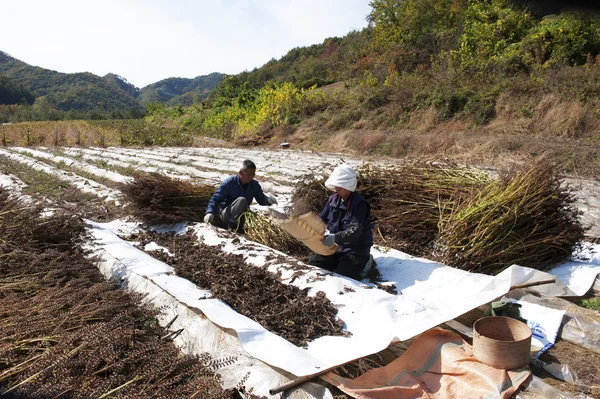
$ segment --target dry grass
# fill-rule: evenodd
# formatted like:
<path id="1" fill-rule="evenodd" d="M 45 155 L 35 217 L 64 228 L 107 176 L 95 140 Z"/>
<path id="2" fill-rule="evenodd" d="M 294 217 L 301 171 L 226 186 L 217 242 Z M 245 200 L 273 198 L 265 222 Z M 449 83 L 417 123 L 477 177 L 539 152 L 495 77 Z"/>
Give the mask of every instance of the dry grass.
<path id="1" fill-rule="evenodd" d="M 530 130 L 537 131 L 549 136 L 576 138 L 580 138 L 585 136 L 586 132 L 597 131 L 599 126 L 600 121 L 596 115 L 595 110 L 596 108 L 594 104 L 582 104 L 578 102 L 569 102 L 558 99 L 555 95 L 550 94 L 543 97 L 534 110 L 529 125 Z"/>
<path id="2" fill-rule="evenodd" d="M 5 125 L 0 125 L 0 135 L 3 145 L 22 146 L 97 146 L 118 145 L 120 141 L 119 135 L 115 130 L 107 129 L 94 125 L 85 121 L 45 121 L 41 122 L 23 122 L 15 124 Z"/>

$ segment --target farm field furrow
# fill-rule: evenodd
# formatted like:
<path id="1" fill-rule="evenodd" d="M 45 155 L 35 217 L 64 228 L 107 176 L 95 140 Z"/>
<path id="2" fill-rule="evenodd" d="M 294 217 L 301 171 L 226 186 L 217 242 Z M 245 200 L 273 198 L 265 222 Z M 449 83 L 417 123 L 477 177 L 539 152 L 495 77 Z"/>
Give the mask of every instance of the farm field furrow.
<path id="1" fill-rule="evenodd" d="M 217 186 L 222 179 L 237 172 L 241 160 L 247 158 L 254 160 L 258 165 L 257 178 L 266 193 L 275 193 L 279 203 L 278 208 L 283 210 L 292 203 L 291 194 L 299 177 L 309 173 L 327 174 L 340 159 L 337 155 L 306 154 L 283 151 L 254 151 L 221 149 L 169 148 L 144 149 L 100 148 L 42 148 L 15 147 L 8 150 L 0 149 L 0 157 L 52 176 L 80 190 L 111 202 L 123 203 L 123 194 L 119 190 L 98 182 L 107 180 L 116 185 L 132 182 L 133 178 L 127 173 L 137 171 L 163 173 L 177 179 Z M 443 321 L 444 307 L 442 303 L 428 304 L 429 296 L 447 294 L 451 297 L 458 282 L 449 284 L 449 279 L 436 275 L 440 266 L 430 265 L 428 260 L 401 255 L 392 248 L 374 247 L 378 266 L 386 277 L 392 277 L 390 284 L 400 287 L 398 295 L 382 294 L 375 286 L 351 285 L 335 280 L 327 273 L 315 272 L 265 246 L 218 231 L 199 222 L 188 227 L 197 234 L 199 244 L 218 245 L 222 252 L 243 255 L 247 264 L 265 268 L 278 276 L 281 281 L 302 289 L 311 289 L 314 296 L 316 287 L 320 287 L 339 309 L 339 314 L 349 331 L 359 332 L 355 336 L 361 338 L 360 325 L 364 320 L 350 315 L 371 301 L 360 298 L 373 294 L 380 306 L 392 308 L 399 314 L 406 308 L 396 307 L 401 301 L 414 301 L 410 308 L 416 313 L 410 323 L 422 324 L 419 313 L 435 308 L 435 315 L 427 319 Z M 138 292 L 152 297 L 157 290 L 163 290 L 167 294 L 158 302 L 153 302 L 153 306 L 165 306 L 167 313 L 159 317 L 161 325 L 167 325 L 177 315 L 182 318 L 171 325 L 172 331 L 182 330 L 174 340 L 184 353 L 197 354 L 208 352 L 216 358 L 234 356 L 239 360 L 223 368 L 225 387 L 232 387 L 243 377 L 241 369 L 255 373 L 245 382 L 260 394 L 311 367 L 298 367 L 294 373 L 290 372 L 285 361 L 256 353 L 239 337 L 216 326 L 221 324 L 205 317 L 192 309 L 206 309 L 206 303 L 201 306 L 197 298 L 182 300 L 170 285 L 172 271 L 164 264 L 157 266 L 160 272 L 144 271 L 147 265 L 131 266 L 143 258 L 141 254 L 128 247 L 132 257 L 121 257 L 120 252 L 108 247 L 127 237 L 108 224 L 95 226 L 96 234 L 108 234 L 93 249 L 100 260 L 98 265 L 106 278 L 128 275 L 126 286 L 140 288 Z M 311 384 L 290 397 L 295 398 L 328 398 L 332 395 L 319 384 Z M 15 175 L 0 174 L 0 186 L 19 194 L 27 185 Z M 414 281 L 409 282 L 394 274 L 394 269 L 415 262 L 414 268 L 420 273 Z M 331 346 L 331 341 L 308 344 L 322 350 Z M 356 158 L 343 158 L 356 166 L 364 162 Z M 133 232 L 139 222 L 129 219 L 129 228 Z M 386 316 L 382 315 L 366 324 L 373 325 Z M 125 225 L 124 219 L 115 219 L 113 223 Z M 405 338 L 411 336 L 396 332 L 395 336 Z M 490 301 L 486 298 L 480 297 L 482 304 Z M 425 286 L 425 282 L 433 282 L 434 286 Z M 364 353 L 374 353 L 375 349 L 369 349 Z M 262 174 L 259 165 L 266 165 Z M 276 358 L 286 351 L 277 351 Z M 342 356 L 337 360 L 341 363 L 346 359 Z M 202 333 L 208 335 L 198 341 Z M 275 365 L 277 372 L 267 364 Z M 525 392 L 523 398 L 532 398 Z M 593 208 L 593 200 L 587 202 Z M 595 382 L 592 374 L 589 381 Z M 381 325 L 384 330 L 390 327 Z"/>

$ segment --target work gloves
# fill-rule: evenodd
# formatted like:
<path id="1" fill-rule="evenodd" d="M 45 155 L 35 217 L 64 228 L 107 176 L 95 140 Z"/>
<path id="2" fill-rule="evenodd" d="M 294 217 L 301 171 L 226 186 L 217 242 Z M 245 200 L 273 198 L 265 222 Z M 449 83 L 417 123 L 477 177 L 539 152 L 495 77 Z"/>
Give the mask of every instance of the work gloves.
<path id="1" fill-rule="evenodd" d="M 333 234 L 325 234 L 324 237 L 323 241 L 323 245 L 328 246 L 330 246 L 334 245 L 335 241 L 335 235 Z"/>
<path id="2" fill-rule="evenodd" d="M 211 224 L 214 220 L 214 214 L 210 213 L 207 213 L 204 218 L 204 222 L 208 224 Z"/>
<path id="3" fill-rule="evenodd" d="M 277 205 L 277 201 L 275 197 L 273 196 L 266 196 L 266 200 L 268 205 Z"/>

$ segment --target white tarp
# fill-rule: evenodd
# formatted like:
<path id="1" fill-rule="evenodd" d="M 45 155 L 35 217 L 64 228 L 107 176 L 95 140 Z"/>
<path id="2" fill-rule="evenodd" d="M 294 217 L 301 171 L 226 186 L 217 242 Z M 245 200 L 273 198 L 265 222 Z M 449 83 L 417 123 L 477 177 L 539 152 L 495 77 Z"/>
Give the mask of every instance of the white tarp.
<path id="1" fill-rule="evenodd" d="M 146 254 L 117 237 L 118 222 L 107 224 L 91 223 L 93 234 L 101 248 L 137 274 L 151 280 L 159 287 L 189 307 L 198 309 L 217 325 L 235 330 L 243 349 L 257 359 L 298 376 L 312 374 L 324 369 L 375 353 L 387 347 L 391 342 L 407 339 L 501 296 L 513 285 L 548 279 L 548 274 L 514 265 L 497 276 L 470 273 L 421 258 L 416 258 L 395 250 L 372 249 L 378 268 L 385 279 L 396 286 L 399 295 L 394 295 L 366 284 L 306 265 L 289 258 L 289 264 L 276 259 L 266 262 L 267 255 L 280 253 L 201 223 L 193 226 L 200 240 L 212 245 L 221 245 L 224 251 L 243 254 L 249 264 L 266 265 L 270 270 L 281 272 L 283 282 L 310 289 L 309 295 L 323 290 L 331 302 L 339 307 L 338 316 L 344 322 L 350 337 L 322 337 L 310 342 L 306 348 L 298 348 L 282 338 L 268 331 L 252 320 L 238 314 L 218 299 L 211 298 L 210 293 L 175 275 L 172 268 Z"/>

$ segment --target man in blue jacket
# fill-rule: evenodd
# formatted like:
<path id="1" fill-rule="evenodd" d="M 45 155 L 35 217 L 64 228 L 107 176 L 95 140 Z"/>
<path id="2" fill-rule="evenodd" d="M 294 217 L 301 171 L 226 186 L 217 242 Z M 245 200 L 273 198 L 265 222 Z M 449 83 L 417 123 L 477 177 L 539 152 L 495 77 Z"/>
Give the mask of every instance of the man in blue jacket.
<path id="1" fill-rule="evenodd" d="M 255 198 L 259 205 L 270 205 L 277 204 L 275 197 L 265 195 L 259 183 L 254 179 L 256 170 L 256 165 L 250 160 L 244 160 L 241 168 L 238 174 L 225 179 L 210 200 L 206 210 L 206 214 L 204 218 L 205 223 L 217 224 L 225 228 L 235 230 L 240 228 L 242 223 L 239 223 L 240 216 L 249 209 L 249 206 Z"/>
<path id="2" fill-rule="evenodd" d="M 335 168 L 332 174 L 324 185 L 335 192 L 328 200 L 320 216 L 327 225 L 328 230 L 323 238 L 323 244 L 327 246 L 338 244 L 338 249 L 335 254 L 328 256 L 313 254 L 309 259 L 308 264 L 320 267 L 354 279 L 360 279 L 369 271 L 373 264 L 373 260 L 370 254 L 370 250 L 373 244 L 373 237 L 370 216 L 370 206 L 362 196 L 356 192 L 357 179 L 355 171 L 347 164 L 342 164 Z"/>

